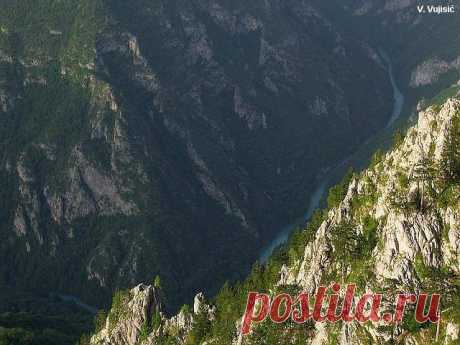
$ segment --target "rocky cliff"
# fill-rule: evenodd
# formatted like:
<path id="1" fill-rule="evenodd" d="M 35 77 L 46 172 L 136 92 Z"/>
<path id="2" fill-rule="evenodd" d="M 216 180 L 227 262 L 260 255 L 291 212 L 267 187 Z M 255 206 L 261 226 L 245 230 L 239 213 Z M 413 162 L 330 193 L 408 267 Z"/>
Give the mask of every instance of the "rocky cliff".
<path id="1" fill-rule="evenodd" d="M 196 297 L 194 312 L 184 307 L 179 315 L 171 319 L 164 318 L 144 336 L 140 336 L 143 322 L 150 325 L 151 315 L 144 306 L 153 300 L 145 296 L 142 309 L 132 311 L 128 307 L 126 317 L 114 324 L 108 317 L 106 326 L 92 338 L 91 344 L 117 345 L 152 344 L 368 344 L 396 343 L 401 344 L 455 344 L 459 342 L 460 316 L 458 312 L 460 304 L 460 98 L 446 98 L 446 95 L 459 94 L 459 87 L 454 87 L 436 97 L 431 106 L 420 112 L 417 123 L 409 129 L 404 137 L 398 136 L 392 149 L 386 153 L 376 153 L 371 166 L 362 172 L 348 177 L 344 182 L 331 190 L 328 200 L 329 209 L 315 214 L 308 227 L 292 235 L 288 245 L 278 251 L 264 267 L 256 266 L 246 281 L 233 286 L 225 285 L 209 307 L 201 295 Z M 377 324 L 309 324 L 305 325 L 262 323 L 257 325 L 249 336 L 242 337 L 240 330 L 246 295 L 250 291 L 264 291 L 272 295 L 278 292 L 314 292 L 319 284 L 355 282 L 360 292 L 380 292 L 390 299 L 397 291 L 426 292 L 440 292 L 442 296 L 439 330 L 434 324 L 418 325 L 405 318 L 402 323 L 388 326 Z M 134 336 L 129 341 L 119 340 L 119 330 L 127 321 Z M 131 291 L 128 305 L 132 305 L 141 296 L 138 287 Z"/>

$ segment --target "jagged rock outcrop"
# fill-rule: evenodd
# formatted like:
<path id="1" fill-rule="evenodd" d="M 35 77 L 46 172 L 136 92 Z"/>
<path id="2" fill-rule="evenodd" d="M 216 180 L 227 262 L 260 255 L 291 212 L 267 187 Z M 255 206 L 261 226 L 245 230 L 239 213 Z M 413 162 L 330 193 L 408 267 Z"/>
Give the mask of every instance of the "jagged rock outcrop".
<path id="1" fill-rule="evenodd" d="M 169 318 L 164 315 L 162 311 L 160 292 L 161 294 L 161 289 L 141 284 L 131 290 L 122 293 L 121 298 L 112 308 L 108 316 L 104 327 L 96 334 L 91 338 L 90 345 L 151 345 L 162 344 L 161 340 L 164 334 L 168 334 L 172 335 L 177 343 L 185 343 L 187 335 L 191 331 L 195 317 L 202 315 L 211 322 L 214 318 L 213 313 L 215 308 L 206 304 L 203 294 L 198 294 L 194 300 L 194 310 L 190 311 L 184 308 L 176 315 Z M 159 319 L 158 326 L 154 327 L 152 321 L 155 315 L 159 315 Z"/>
<path id="2" fill-rule="evenodd" d="M 93 343 L 102 345 L 111 344 L 123 344 L 134 345 L 138 344 L 138 340 L 141 332 L 142 325 L 147 322 L 155 309 L 161 309 L 161 304 L 158 290 L 152 287 L 141 284 L 131 290 L 120 299 L 119 303 L 111 313 L 107 319 L 105 327 L 100 332 L 91 339 Z M 111 317 L 113 315 L 116 317 Z"/>

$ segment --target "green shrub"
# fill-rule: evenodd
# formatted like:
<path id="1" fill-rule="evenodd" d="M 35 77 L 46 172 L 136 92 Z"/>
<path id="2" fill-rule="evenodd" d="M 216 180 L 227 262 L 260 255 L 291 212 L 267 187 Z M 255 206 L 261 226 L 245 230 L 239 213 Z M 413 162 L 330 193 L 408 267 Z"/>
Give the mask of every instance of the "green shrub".
<path id="1" fill-rule="evenodd" d="M 379 223 L 376 219 L 368 215 L 364 218 L 363 223 L 363 238 L 361 242 L 360 240 L 361 246 L 361 256 L 365 258 L 370 256 L 372 252 L 377 244 L 378 240 L 377 235 L 377 231 Z"/>
<path id="2" fill-rule="evenodd" d="M 105 326 L 107 318 L 107 313 L 103 310 L 99 310 L 94 319 L 94 329 L 96 333 L 100 332 Z"/>
<path id="3" fill-rule="evenodd" d="M 407 189 L 409 186 L 409 179 L 406 174 L 400 171 L 397 172 L 397 177 L 399 184 L 403 189 Z"/>
<path id="4" fill-rule="evenodd" d="M 185 304 L 181 307 L 180 312 L 186 315 L 190 314 L 191 313 L 191 309 L 189 305 L 187 304 Z"/>
<path id="5" fill-rule="evenodd" d="M 126 304 L 129 300 L 129 291 L 124 290 L 120 290 L 115 292 L 112 302 L 112 305 L 111 310 L 108 316 L 110 328 L 112 329 L 118 322 L 123 316 L 125 313 L 125 308 Z"/>
<path id="6" fill-rule="evenodd" d="M 373 155 L 370 162 L 369 169 L 371 169 L 375 168 L 378 164 L 382 162 L 385 155 L 385 153 L 380 149 L 378 149 Z"/>
<path id="7" fill-rule="evenodd" d="M 141 325 L 141 327 L 139 335 L 138 343 L 141 343 L 146 340 L 151 333 L 152 330 L 151 329 L 149 324 L 147 320 Z"/>
<path id="8" fill-rule="evenodd" d="M 352 169 L 350 169 L 340 183 L 330 189 L 329 192 L 327 199 L 327 204 L 329 209 L 331 209 L 337 206 L 342 202 L 346 195 L 348 188 L 349 185 L 352 179 L 354 174 Z"/>
<path id="9" fill-rule="evenodd" d="M 431 273 L 431 271 L 429 267 L 425 265 L 422 255 L 419 252 L 416 256 L 414 263 L 415 267 L 414 267 L 418 277 L 422 280 L 424 280 L 430 277 Z"/>
<path id="10" fill-rule="evenodd" d="M 188 335 L 185 344 L 188 345 L 192 345 L 201 344 L 202 341 L 204 341 L 210 329 L 211 325 L 210 321 L 209 321 L 207 313 L 203 312 L 199 312 L 195 317 L 193 323 L 193 327 L 191 331 Z"/>

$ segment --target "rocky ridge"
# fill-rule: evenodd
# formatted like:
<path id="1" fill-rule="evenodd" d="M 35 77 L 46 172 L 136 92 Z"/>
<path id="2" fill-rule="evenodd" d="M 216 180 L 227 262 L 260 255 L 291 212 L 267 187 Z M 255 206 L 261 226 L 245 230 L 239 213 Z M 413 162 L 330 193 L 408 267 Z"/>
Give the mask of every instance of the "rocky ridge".
<path id="1" fill-rule="evenodd" d="M 417 123 L 408 130 L 404 138 L 398 137 L 394 148 L 385 154 L 376 154 L 370 168 L 351 178 L 340 201 L 326 212 L 310 236 L 302 237 L 311 239 L 300 245 L 298 251 L 290 243 L 289 256 L 279 268 L 268 290 L 272 293 L 287 290 L 314 292 L 320 284 L 328 284 L 332 281 L 357 283 L 359 291 L 393 293 L 400 291 L 437 291 L 443 294 L 442 317 L 439 334 L 435 335 L 437 326 L 414 328 L 405 323 L 385 328 L 371 323 L 359 328 L 356 324 L 318 325 L 309 329 L 304 339 L 299 332 L 287 332 L 289 325 L 276 328 L 277 333 L 269 333 L 269 329 L 276 326 L 262 324 L 256 327 L 252 335 L 244 338 L 239 334 L 240 318 L 234 318 L 227 338 L 220 334 L 217 325 L 226 305 L 219 305 L 219 296 L 215 307 L 201 308 L 202 295 L 196 297 L 194 312 L 187 312 L 188 319 L 181 313 L 170 320 L 166 319 L 154 334 L 139 344 L 268 344 L 275 343 L 280 335 L 293 343 L 306 339 L 308 344 L 381 344 L 391 341 L 401 344 L 433 344 L 437 336 L 441 344 L 454 344 L 459 340 L 460 319 L 455 307 L 459 305 L 460 288 L 457 283 L 460 272 L 460 174 L 452 179 L 452 173 L 459 174 L 460 160 L 460 98 L 451 98 L 420 111 Z M 91 344 L 117 345 L 136 344 L 116 341 L 108 326 L 92 338 Z M 195 320 L 201 317 L 208 321 L 207 333 L 196 342 L 185 336 L 200 326 Z M 175 340 L 171 337 L 171 323 L 179 327 L 182 336 Z M 239 304 L 236 296 L 226 302 Z M 249 280 L 254 280 L 257 275 L 253 273 Z M 269 262 L 265 275 L 271 270 Z"/>

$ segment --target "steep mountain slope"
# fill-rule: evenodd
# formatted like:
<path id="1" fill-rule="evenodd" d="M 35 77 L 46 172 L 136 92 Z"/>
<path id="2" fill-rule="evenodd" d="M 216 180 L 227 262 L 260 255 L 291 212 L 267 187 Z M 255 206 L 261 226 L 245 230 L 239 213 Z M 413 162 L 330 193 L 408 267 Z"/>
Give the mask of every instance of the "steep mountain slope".
<path id="1" fill-rule="evenodd" d="M 257 250 L 273 231 L 306 208 L 304 197 L 319 176 L 385 124 L 391 111 L 391 86 L 379 57 L 367 44 L 342 32 L 309 1 L 126 1 L 29 1 L 1 0 L 0 27 L 0 283 L 5 287 L 73 293 L 96 305 L 104 304 L 116 287 L 131 286 L 160 274 L 173 306 L 199 288 L 216 289 L 224 280 L 238 278 L 257 256 Z"/>
<path id="2" fill-rule="evenodd" d="M 454 86 L 439 95 L 430 107 L 420 113 L 417 124 L 410 128 L 404 138 L 398 137 L 392 150 L 385 154 L 377 153 L 371 166 L 359 174 L 350 175 L 339 185 L 331 190 L 328 200 L 329 210 L 317 212 L 306 229 L 298 232 L 292 236 L 288 245 L 280 249 L 264 267 L 256 266 L 246 281 L 233 287 L 225 285 L 210 306 L 201 295 L 196 296 L 193 313 L 185 306 L 178 315 L 169 320 L 161 314 L 161 304 L 157 297 L 161 288 L 142 285 L 118 295 L 103 328 L 90 340 L 93 345 L 176 344 L 383 344 L 457 344 L 460 338 L 460 284 L 460 86 Z M 241 320 L 248 291 L 258 291 L 274 295 L 279 292 L 297 293 L 301 291 L 313 292 L 322 284 L 328 285 L 333 282 L 356 283 L 359 292 L 376 292 L 384 294 L 385 307 L 390 307 L 397 292 L 437 292 L 442 294 L 441 305 L 442 315 L 438 333 L 435 324 L 417 324 L 409 312 L 400 324 L 343 324 L 308 323 L 300 325 L 290 322 L 279 324 L 266 322 L 255 325 L 252 334 L 244 337 L 240 334 Z"/>

